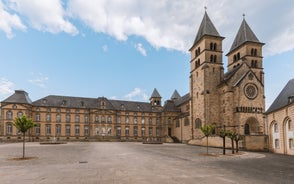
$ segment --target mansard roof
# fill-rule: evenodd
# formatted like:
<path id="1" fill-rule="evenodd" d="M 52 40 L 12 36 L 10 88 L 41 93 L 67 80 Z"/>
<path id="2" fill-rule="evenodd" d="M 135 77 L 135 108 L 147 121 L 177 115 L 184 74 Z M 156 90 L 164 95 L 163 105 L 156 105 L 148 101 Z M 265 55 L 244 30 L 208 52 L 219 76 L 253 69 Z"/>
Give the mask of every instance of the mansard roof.
<path id="1" fill-rule="evenodd" d="M 228 54 L 227 55 L 236 49 L 241 46 L 245 43 L 247 42 L 251 42 L 258 43 L 263 45 L 265 43 L 261 43 L 256 36 L 252 30 L 247 23 L 245 19 L 244 18 L 241 24 L 237 34 L 232 45 Z"/>
<path id="2" fill-rule="evenodd" d="M 181 97 L 177 90 L 175 90 L 172 95 L 171 98 L 173 100 L 177 99 Z"/>
<path id="3" fill-rule="evenodd" d="M 6 99 L 1 102 L 2 103 L 15 103 L 28 104 L 32 104 L 32 102 L 28 95 L 28 93 L 22 90 L 15 90 L 15 93 Z"/>
<path id="4" fill-rule="evenodd" d="M 128 101 L 114 100 L 110 100 L 104 97 L 94 98 L 75 97 L 69 96 L 62 96 L 50 95 L 33 102 L 33 106 L 54 107 L 75 108 L 94 108 L 98 109 L 115 110 L 136 111 L 149 112 L 158 112 L 157 108 L 152 108 L 151 104 L 146 102 Z"/>
<path id="5" fill-rule="evenodd" d="M 294 79 L 291 79 L 282 90 L 280 93 L 271 105 L 266 112 L 266 114 L 268 114 L 275 111 L 287 106 L 288 105 L 294 102 Z"/>
<path id="6" fill-rule="evenodd" d="M 206 35 L 210 36 L 221 37 L 216 29 L 214 25 L 210 19 L 206 11 L 205 12 L 205 13 L 201 23 L 195 39 L 193 45 L 195 45 L 202 37 Z"/>
<path id="7" fill-rule="evenodd" d="M 153 92 L 150 98 L 161 98 L 160 94 L 159 93 L 155 87 L 153 91 Z"/>

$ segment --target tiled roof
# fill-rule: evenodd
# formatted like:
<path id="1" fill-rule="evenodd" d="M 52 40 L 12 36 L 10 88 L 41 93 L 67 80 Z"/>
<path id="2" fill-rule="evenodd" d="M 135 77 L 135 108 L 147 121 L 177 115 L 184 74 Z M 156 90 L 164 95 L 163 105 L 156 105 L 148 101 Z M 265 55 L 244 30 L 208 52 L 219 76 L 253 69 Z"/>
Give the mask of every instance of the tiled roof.
<path id="1" fill-rule="evenodd" d="M 6 99 L 1 102 L 2 103 L 16 103 L 27 104 L 31 104 L 32 102 L 30 98 L 28 97 L 28 93 L 22 90 L 15 90 L 15 93 Z"/>
<path id="2" fill-rule="evenodd" d="M 195 39 L 194 42 L 194 46 L 203 36 L 207 35 L 212 36 L 221 37 L 213 24 L 208 15 L 206 11 L 205 12 L 205 13 L 201 23 Z"/>
<path id="3" fill-rule="evenodd" d="M 264 44 L 260 42 L 256 36 L 247 23 L 245 19 L 243 19 L 243 20 L 236 36 L 230 50 L 228 54 L 239 47 L 246 42 L 253 42 L 262 44 Z"/>
<path id="4" fill-rule="evenodd" d="M 275 111 L 280 109 L 288 105 L 289 104 L 294 102 L 294 79 L 293 79 L 289 81 L 277 97 L 271 105 L 266 112 L 266 114 L 268 114 Z M 293 98 L 291 100 L 291 102 L 289 98 Z"/>

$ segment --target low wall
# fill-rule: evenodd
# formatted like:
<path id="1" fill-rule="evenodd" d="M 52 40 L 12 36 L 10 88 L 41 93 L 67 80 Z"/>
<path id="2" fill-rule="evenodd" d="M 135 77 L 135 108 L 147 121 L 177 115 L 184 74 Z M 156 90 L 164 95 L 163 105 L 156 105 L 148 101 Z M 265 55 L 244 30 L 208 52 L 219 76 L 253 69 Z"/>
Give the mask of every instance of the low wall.
<path id="1" fill-rule="evenodd" d="M 265 135 L 247 135 L 249 136 L 245 136 L 244 140 L 239 141 L 239 149 L 251 151 L 268 151 L 268 137 Z M 218 136 L 213 136 L 208 138 L 208 146 L 213 147 L 218 147 L 222 148 L 223 146 L 223 138 L 222 138 Z M 205 146 L 206 146 L 207 142 L 206 141 L 206 137 L 200 137 L 202 138 L 197 138 L 189 141 L 188 144 L 194 145 Z M 232 147 L 230 138 L 226 137 L 225 142 L 226 140 L 226 148 L 230 148 Z"/>

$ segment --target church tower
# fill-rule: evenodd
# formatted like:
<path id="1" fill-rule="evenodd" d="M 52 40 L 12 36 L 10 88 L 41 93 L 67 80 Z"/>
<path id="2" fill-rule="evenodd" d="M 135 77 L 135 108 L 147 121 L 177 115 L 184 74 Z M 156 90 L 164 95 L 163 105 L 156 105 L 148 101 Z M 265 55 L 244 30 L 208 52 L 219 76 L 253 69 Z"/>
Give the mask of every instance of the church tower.
<path id="1" fill-rule="evenodd" d="M 206 124 L 214 124 L 218 123 L 219 119 L 219 105 L 218 92 L 217 87 L 223 77 L 222 46 L 222 41 L 225 37 L 220 36 L 218 32 L 209 17 L 205 10 L 204 16 L 201 23 L 193 45 L 189 50 L 191 54 L 190 69 L 190 82 L 191 108 L 191 122 L 193 122 L 193 128 L 192 137 L 197 136 L 200 131 L 200 126 Z M 196 132 L 194 134 L 194 128 Z"/>
<path id="2" fill-rule="evenodd" d="M 263 60 L 262 53 L 262 46 L 265 44 L 260 42 L 245 20 L 245 18 L 243 18 L 243 20 L 234 41 L 228 54 L 227 53 L 228 59 L 228 71 L 230 71 L 239 66 L 243 63 L 246 63 L 251 69 L 260 81 L 264 84 Z"/>

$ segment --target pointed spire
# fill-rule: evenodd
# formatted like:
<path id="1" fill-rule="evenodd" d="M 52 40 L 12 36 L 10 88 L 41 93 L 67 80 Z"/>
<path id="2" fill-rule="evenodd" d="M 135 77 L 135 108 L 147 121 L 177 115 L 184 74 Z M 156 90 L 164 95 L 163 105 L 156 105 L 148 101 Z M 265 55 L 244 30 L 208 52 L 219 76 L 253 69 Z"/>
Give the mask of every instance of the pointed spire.
<path id="1" fill-rule="evenodd" d="M 195 45 L 202 37 L 206 35 L 213 36 L 221 37 L 213 24 L 208 15 L 206 11 L 206 6 L 205 8 L 205 13 L 201 23 L 197 34 L 193 45 Z"/>
<path id="2" fill-rule="evenodd" d="M 247 23 L 245 19 L 245 14 L 243 14 L 243 20 L 236 36 L 230 50 L 228 54 L 232 52 L 232 51 L 236 49 L 246 42 L 252 42 L 264 44 L 260 42 L 256 36 Z"/>
<path id="3" fill-rule="evenodd" d="M 175 100 L 181 97 L 178 92 L 179 91 L 175 90 L 172 95 L 171 98 L 173 100 Z"/>
<path id="4" fill-rule="evenodd" d="M 150 98 L 161 98 L 160 94 L 159 93 L 155 87 L 153 91 L 153 92 Z"/>

